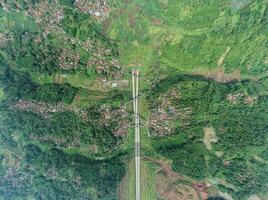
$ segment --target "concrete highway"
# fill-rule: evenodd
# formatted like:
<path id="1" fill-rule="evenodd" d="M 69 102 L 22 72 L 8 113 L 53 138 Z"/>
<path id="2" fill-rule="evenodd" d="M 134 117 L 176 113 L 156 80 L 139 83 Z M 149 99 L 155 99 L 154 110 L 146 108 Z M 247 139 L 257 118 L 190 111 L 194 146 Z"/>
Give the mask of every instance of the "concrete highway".
<path id="1" fill-rule="evenodd" d="M 138 70 L 133 70 L 132 73 L 132 82 L 133 100 L 134 119 L 135 123 L 135 178 L 136 184 L 135 182 L 136 188 L 136 200 L 140 200 L 141 199 L 140 184 L 140 159 L 141 161 L 140 154 L 140 121 L 138 109 L 139 101 L 138 103 L 139 97 L 139 72 Z"/>

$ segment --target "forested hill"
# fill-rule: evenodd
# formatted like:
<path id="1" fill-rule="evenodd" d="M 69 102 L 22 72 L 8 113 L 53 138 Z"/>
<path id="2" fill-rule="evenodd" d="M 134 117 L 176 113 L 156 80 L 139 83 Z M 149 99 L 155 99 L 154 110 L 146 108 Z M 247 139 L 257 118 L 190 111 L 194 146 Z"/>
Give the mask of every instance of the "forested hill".
<path id="1" fill-rule="evenodd" d="M 0 199 L 71 199 L 91 199 L 113 200 L 118 199 L 117 190 L 120 182 L 125 173 L 125 162 L 128 151 L 123 149 L 115 151 L 122 145 L 122 134 L 118 128 L 118 120 L 104 120 L 105 106 L 114 111 L 114 115 L 118 115 L 123 98 L 129 98 L 120 91 L 112 91 L 108 88 L 94 88 L 95 77 L 108 78 L 114 77 L 116 73 L 121 73 L 122 69 L 117 60 L 118 54 L 116 43 L 102 34 L 100 22 L 88 13 L 81 10 L 83 6 L 79 4 L 73 6 L 73 1 L 25 1 L 0 1 L 0 63 L 1 67 L 0 76 L 0 96 L 1 100 L 0 111 L 0 177 Z"/>

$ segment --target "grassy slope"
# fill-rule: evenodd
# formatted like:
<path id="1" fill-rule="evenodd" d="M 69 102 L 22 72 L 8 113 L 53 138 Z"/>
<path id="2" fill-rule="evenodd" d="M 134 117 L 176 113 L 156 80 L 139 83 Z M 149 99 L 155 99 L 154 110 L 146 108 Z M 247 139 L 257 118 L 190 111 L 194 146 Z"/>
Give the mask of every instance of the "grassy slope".
<path id="1" fill-rule="evenodd" d="M 142 200 L 155 200 L 157 195 L 156 193 L 156 189 L 155 185 L 156 181 L 156 175 L 154 167 L 148 162 L 146 161 L 142 161 L 141 164 L 141 190 Z M 124 188 L 124 193 L 125 199 L 123 200 L 134 200 L 135 198 L 135 165 L 134 160 L 132 160 L 127 164 L 128 169 L 125 177 L 123 183 L 126 188 Z"/>
<path id="2" fill-rule="evenodd" d="M 171 69 L 178 71 L 190 73 L 197 71 L 207 71 L 217 68 L 217 62 L 228 46 L 232 49 L 227 56 L 223 65 L 228 73 L 238 69 L 244 75 L 259 74 L 266 70 L 268 66 L 266 60 L 267 48 L 264 47 L 267 42 L 267 23 L 265 23 L 266 7 L 265 2 L 253 3 L 242 9 L 233 9 L 228 0 L 218 1 L 176 1 L 172 0 L 166 1 L 149 1 L 133 0 L 130 1 L 114 15 L 112 23 L 110 27 L 110 37 L 117 40 L 121 41 L 120 50 L 120 54 L 121 62 L 128 66 L 144 66 L 141 70 L 147 72 L 152 65 L 154 68 L 162 68 L 165 73 L 169 73 Z"/>

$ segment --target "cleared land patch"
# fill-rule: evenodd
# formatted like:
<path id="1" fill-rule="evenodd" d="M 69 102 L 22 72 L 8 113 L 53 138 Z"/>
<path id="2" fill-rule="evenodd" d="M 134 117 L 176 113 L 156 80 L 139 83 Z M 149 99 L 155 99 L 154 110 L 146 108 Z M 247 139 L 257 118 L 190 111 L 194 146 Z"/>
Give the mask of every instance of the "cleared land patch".
<path id="1" fill-rule="evenodd" d="M 217 193 L 216 189 L 210 184 L 205 182 L 199 182 L 188 177 L 183 175 L 181 175 L 172 170 L 170 164 L 162 160 L 158 160 L 148 157 L 144 157 L 145 160 L 148 160 L 158 165 L 155 171 L 156 177 L 156 187 L 158 196 L 166 200 L 198 200 L 200 199 L 205 200 L 211 195 Z"/>
<path id="2" fill-rule="evenodd" d="M 208 150 L 212 150 L 212 144 L 217 142 L 218 141 L 216 136 L 215 129 L 212 127 L 208 127 L 204 128 L 204 135 L 203 142 Z"/>

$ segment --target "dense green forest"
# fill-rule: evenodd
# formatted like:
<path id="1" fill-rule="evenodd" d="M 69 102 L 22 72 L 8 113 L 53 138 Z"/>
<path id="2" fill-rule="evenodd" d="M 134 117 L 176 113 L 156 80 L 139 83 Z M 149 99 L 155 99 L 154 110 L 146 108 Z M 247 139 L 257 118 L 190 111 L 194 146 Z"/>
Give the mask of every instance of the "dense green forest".
<path id="1" fill-rule="evenodd" d="M 0 45 L 6 45 L 0 51 L 0 84 L 3 95 L 0 104 L 0 199 L 71 199 L 89 199 L 114 200 L 118 199 L 117 189 L 121 180 L 125 173 L 125 162 L 128 158 L 128 152 L 123 150 L 114 154 L 110 153 L 122 143 L 122 138 L 114 135 L 113 131 L 118 125 L 114 122 L 108 122 L 104 127 L 100 111 L 103 104 L 114 104 L 116 109 L 126 97 L 121 91 L 110 91 L 109 96 L 91 107 L 81 108 L 72 105 L 76 96 L 81 94 L 85 89 L 72 85 L 67 82 L 61 83 L 57 81 L 39 81 L 41 76 L 53 76 L 57 73 L 67 73 L 71 76 L 77 73 L 85 73 L 89 79 L 88 72 L 95 74 L 96 63 L 101 57 L 102 61 L 107 63 L 118 56 L 115 42 L 102 35 L 100 25 L 94 21 L 90 15 L 81 13 L 71 7 L 75 1 L 62 1 L 54 7 L 64 14 L 63 20 L 55 21 L 58 16 L 52 16 L 53 12 L 45 9 L 52 9 L 49 1 L 42 5 L 40 1 L 4 1 L 0 7 Z M 37 17 L 33 12 L 40 4 L 46 12 Z M 31 13 L 26 18 L 24 11 Z M 5 8 L 11 10 L 6 13 Z M 40 22 L 36 19 L 40 17 Z"/>
<path id="2" fill-rule="evenodd" d="M 227 192 L 238 199 L 245 199 L 252 194 L 267 192 L 267 168 L 265 152 L 267 152 L 267 127 L 268 115 L 266 111 L 268 104 L 268 92 L 267 77 L 257 81 L 244 80 L 223 84 L 207 80 L 199 76 L 178 75 L 161 80 L 149 91 L 153 91 L 148 96 L 148 100 L 150 101 L 151 109 L 155 108 L 159 102 L 155 101 L 163 93 L 172 89 L 180 91 L 180 96 L 173 100 L 171 105 L 180 109 L 187 108 L 192 110 L 190 117 L 188 119 L 189 125 L 185 127 L 180 124 L 174 130 L 173 135 L 167 138 L 160 139 L 154 138 L 153 145 L 157 152 L 173 160 L 173 169 L 194 178 L 202 180 L 208 177 L 213 177 L 224 178 L 236 188 L 227 188 L 223 185 L 219 185 L 219 189 Z M 213 127 L 216 133 L 217 141 L 212 144 L 212 150 L 208 150 L 203 143 L 204 131 L 204 127 Z M 230 94 L 239 94 L 234 101 L 229 101 Z M 250 97 L 258 97 L 253 101 Z M 220 156 L 217 152 L 221 152 Z M 256 158 L 258 155 L 260 159 Z"/>
<path id="3" fill-rule="evenodd" d="M 1 173 L 2 178 L 0 184 L 1 197 L 5 199 L 18 199 L 18 197 L 41 199 L 95 199 L 113 200 L 117 199 L 116 194 L 117 183 L 122 177 L 124 173 L 124 168 L 119 159 L 116 159 L 104 161 L 93 161 L 85 157 L 77 155 L 72 156 L 68 155 L 57 149 L 53 148 L 44 151 L 34 144 L 29 144 L 23 147 L 24 154 L 22 163 L 20 160 L 20 170 L 10 168 L 8 171 L 4 171 L 2 167 L 0 174 Z"/>
<path id="4" fill-rule="evenodd" d="M 124 174 L 124 170 L 123 157 L 112 158 L 111 160 L 99 161 L 94 160 L 76 153 L 72 154 L 65 153 L 64 151 L 71 147 L 81 148 L 83 146 L 97 145 L 99 151 L 90 153 L 93 156 L 103 155 L 105 152 L 110 151 L 120 143 L 120 138 L 114 136 L 111 130 L 117 124 L 110 124 L 111 127 L 103 127 L 99 112 L 100 104 L 86 110 L 88 117 L 86 121 L 75 113 L 70 111 L 54 112 L 49 118 L 45 118 L 34 110 L 26 110 L 14 109 L 13 105 L 17 102 L 24 101 L 42 102 L 54 105 L 62 103 L 67 105 L 71 103 L 75 95 L 79 89 L 67 84 L 39 84 L 34 82 L 26 72 L 9 69 L 11 68 L 7 66 L 1 75 L 1 85 L 5 94 L 5 100 L 2 101 L 0 106 L 1 158 L 1 175 L 3 178 L 0 183 L 1 197 L 5 199 L 16 199 L 22 196 L 29 198 L 44 199 L 117 199 L 117 190 L 118 184 Z M 121 101 L 120 94 L 110 95 L 115 100 Z M 108 99 L 103 102 L 111 101 Z"/>
<path id="5" fill-rule="evenodd" d="M 4 69 L 2 75 L 1 73 L 0 81 L 7 98 L 14 99 L 30 99 L 45 102 L 51 103 L 62 102 L 67 103 L 71 103 L 78 89 L 73 87 L 68 84 L 59 84 L 55 83 L 49 84 L 43 84 L 41 85 L 33 82 L 30 77 L 29 73 L 15 71 L 8 67 Z"/>

